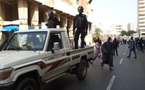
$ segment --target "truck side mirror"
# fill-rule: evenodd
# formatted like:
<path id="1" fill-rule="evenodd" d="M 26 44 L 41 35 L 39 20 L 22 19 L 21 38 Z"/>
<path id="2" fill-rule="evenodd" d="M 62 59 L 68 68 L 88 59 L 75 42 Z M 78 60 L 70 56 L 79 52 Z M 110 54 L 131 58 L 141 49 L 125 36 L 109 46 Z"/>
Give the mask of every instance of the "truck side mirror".
<path id="1" fill-rule="evenodd" d="M 59 42 L 54 42 L 53 47 L 51 52 L 54 53 L 54 51 L 56 51 L 60 49 L 60 45 Z"/>

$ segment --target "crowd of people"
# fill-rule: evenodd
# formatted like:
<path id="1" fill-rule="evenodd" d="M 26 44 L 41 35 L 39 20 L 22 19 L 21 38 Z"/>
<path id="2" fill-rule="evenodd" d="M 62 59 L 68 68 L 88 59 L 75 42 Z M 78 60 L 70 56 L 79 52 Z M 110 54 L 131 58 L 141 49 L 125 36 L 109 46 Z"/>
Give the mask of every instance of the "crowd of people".
<path id="1" fill-rule="evenodd" d="M 145 40 L 144 40 L 141 38 L 135 38 L 136 47 L 138 51 L 140 51 L 144 52 L 145 46 Z"/>
<path id="2" fill-rule="evenodd" d="M 141 38 L 135 38 L 134 40 L 132 36 L 131 38 L 128 42 L 130 50 L 129 53 L 130 54 L 126 57 L 129 58 L 130 58 L 132 50 L 134 53 L 135 57 L 133 58 L 137 58 L 136 48 L 138 51 L 142 51 L 144 54 L 145 44 L 145 40 L 144 40 Z"/>
<path id="3" fill-rule="evenodd" d="M 110 68 L 110 70 L 113 70 L 114 65 L 113 64 L 113 56 L 116 56 L 114 55 L 118 56 L 118 52 L 117 48 L 119 48 L 119 43 L 117 39 L 118 38 L 114 38 L 113 42 L 111 38 L 112 37 L 108 37 L 107 41 L 102 44 L 102 42 L 98 36 L 97 37 L 94 42 L 95 42 L 94 49 L 94 57 L 93 57 L 91 61 L 90 59 L 90 63 L 93 64 L 94 60 L 98 57 L 102 62 L 101 63 L 101 67 L 105 66 L 104 65 L 104 64 L 108 64 Z"/>
<path id="4" fill-rule="evenodd" d="M 104 64 L 108 64 L 110 68 L 110 70 L 112 70 L 114 66 L 113 63 L 113 56 L 116 56 L 114 55 L 118 56 L 118 52 L 119 44 L 121 44 L 119 39 L 118 41 L 117 38 L 114 38 L 114 40 L 111 39 L 111 37 L 108 37 L 107 41 L 102 44 L 102 42 L 98 36 L 97 36 L 94 42 L 95 42 L 94 49 L 94 57 L 93 57 L 91 61 L 90 59 L 90 63 L 93 64 L 93 63 L 97 57 L 102 61 L 101 64 L 102 68 L 104 65 Z M 144 52 L 145 46 L 145 39 L 144 41 L 141 37 L 140 39 L 138 38 L 133 39 L 133 37 L 132 37 L 127 41 L 129 42 L 127 42 L 129 46 L 128 45 L 129 50 L 129 54 L 128 54 L 127 58 L 130 58 L 132 52 L 134 53 L 134 57 L 136 60 L 137 56 L 136 49 L 139 51 L 140 51 Z"/>

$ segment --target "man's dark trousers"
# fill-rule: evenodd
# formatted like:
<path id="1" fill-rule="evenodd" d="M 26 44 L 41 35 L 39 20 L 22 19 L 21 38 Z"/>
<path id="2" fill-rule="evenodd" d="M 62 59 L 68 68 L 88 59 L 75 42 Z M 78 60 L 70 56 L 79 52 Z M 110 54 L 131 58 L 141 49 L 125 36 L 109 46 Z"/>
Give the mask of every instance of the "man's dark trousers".
<path id="1" fill-rule="evenodd" d="M 85 29 L 80 28 L 76 30 L 74 39 L 75 43 L 75 49 L 78 49 L 78 40 L 81 33 L 81 48 L 85 47 L 84 46 L 85 40 L 84 42 L 85 34 Z"/>
<path id="2" fill-rule="evenodd" d="M 134 48 L 130 48 L 129 55 L 128 57 L 132 56 L 131 55 L 132 50 L 133 51 L 135 56 L 136 57 L 137 57 L 136 53 L 136 49 Z"/>

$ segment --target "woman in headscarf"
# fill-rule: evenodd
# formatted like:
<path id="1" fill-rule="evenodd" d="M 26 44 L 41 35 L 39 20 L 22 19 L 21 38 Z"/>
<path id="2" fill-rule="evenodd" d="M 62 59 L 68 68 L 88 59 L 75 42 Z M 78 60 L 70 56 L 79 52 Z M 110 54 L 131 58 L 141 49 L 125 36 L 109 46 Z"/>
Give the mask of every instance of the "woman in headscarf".
<path id="1" fill-rule="evenodd" d="M 101 53 L 101 41 L 99 37 L 100 36 L 97 36 L 95 41 L 94 50 L 94 55 L 92 59 L 91 61 L 90 59 L 90 63 L 93 64 L 94 61 L 98 56 L 102 61 L 101 56 L 102 56 Z"/>

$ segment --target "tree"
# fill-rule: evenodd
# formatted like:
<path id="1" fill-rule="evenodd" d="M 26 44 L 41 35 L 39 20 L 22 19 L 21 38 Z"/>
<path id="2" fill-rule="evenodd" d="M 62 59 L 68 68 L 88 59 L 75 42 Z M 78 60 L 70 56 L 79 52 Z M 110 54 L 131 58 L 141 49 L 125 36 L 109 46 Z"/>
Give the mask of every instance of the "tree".
<path id="1" fill-rule="evenodd" d="M 131 30 L 127 31 L 123 30 L 121 32 L 121 36 L 128 35 L 126 36 L 131 36 L 131 34 L 136 33 L 135 31 Z"/>
<path id="2" fill-rule="evenodd" d="M 99 36 L 101 40 L 102 36 L 100 33 L 103 31 L 99 28 L 97 28 L 96 27 L 95 32 L 93 35 L 93 39 L 95 39 L 95 37 Z"/>
<path id="3" fill-rule="evenodd" d="M 131 36 L 131 34 L 136 33 L 135 31 L 131 30 L 130 29 L 127 33 L 127 36 Z"/>
<path id="4" fill-rule="evenodd" d="M 124 30 L 121 31 L 121 36 L 127 35 L 127 32 Z"/>
<path id="5" fill-rule="evenodd" d="M 100 28 L 96 28 L 95 31 L 95 36 L 100 36 L 100 34 L 102 30 Z"/>

